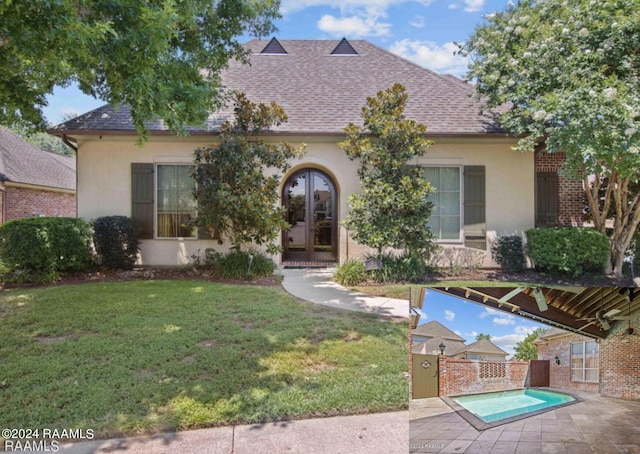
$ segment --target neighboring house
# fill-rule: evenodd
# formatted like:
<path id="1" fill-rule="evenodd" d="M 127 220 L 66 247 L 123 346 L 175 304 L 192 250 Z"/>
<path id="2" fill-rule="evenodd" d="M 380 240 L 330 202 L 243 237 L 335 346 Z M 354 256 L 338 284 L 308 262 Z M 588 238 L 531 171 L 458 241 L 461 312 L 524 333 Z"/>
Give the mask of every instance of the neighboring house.
<path id="1" fill-rule="evenodd" d="M 538 359 L 550 361 L 549 375 L 551 387 L 597 392 L 604 396 L 640 400 L 640 374 L 638 370 L 640 363 L 640 337 L 637 330 L 629 334 L 628 327 L 630 323 L 622 321 L 614 324 L 606 338 L 597 340 L 589 337 L 555 328 L 551 329 L 533 342 L 538 347 Z M 637 326 L 640 316 L 640 311 L 635 311 L 633 324 Z"/>
<path id="2" fill-rule="evenodd" d="M 454 359 L 505 361 L 508 354 L 487 339 L 481 339 L 469 345 L 465 345 L 466 340 L 436 321 L 431 321 L 412 330 L 412 352 L 420 354 L 440 354 L 440 345 L 444 345 L 444 354 Z"/>
<path id="3" fill-rule="evenodd" d="M 42 216 L 59 217 L 76 217 L 76 170 L 75 159 L 44 151 L 32 145 L 9 130 L 0 125 L 0 224 L 17 219 Z"/>
<path id="4" fill-rule="evenodd" d="M 498 127 L 491 112 L 480 113 L 480 104 L 473 98 L 474 87 L 454 77 L 425 69 L 366 41 L 298 40 L 275 40 L 268 41 L 252 40 L 245 45 L 252 52 L 250 66 L 232 61 L 221 77 L 226 88 L 245 92 L 252 102 L 278 102 L 287 112 L 289 121 L 264 135 L 270 140 L 286 140 L 294 144 L 306 143 L 306 156 L 296 160 L 281 182 L 281 199 L 295 228 L 282 234 L 283 254 L 274 258 L 281 262 L 332 262 L 360 256 L 369 250 L 355 243 L 341 223 L 349 211 L 347 196 L 360 190 L 356 162 L 349 161 L 339 144 L 349 121 L 362 125 L 361 110 L 368 98 L 398 82 L 406 87 L 409 98 L 405 115 L 428 126 L 428 136 L 436 142 L 424 156 L 409 164 L 423 166 L 425 174 L 437 191 L 431 196 L 435 205 L 430 224 L 436 240 L 443 245 L 475 247 L 487 251 L 490 240 L 501 235 L 520 235 L 538 224 L 581 223 L 582 210 L 581 193 L 556 174 L 562 158 L 538 153 L 515 153 L 511 148 L 516 142 Z M 194 149 L 214 141 L 219 123 L 232 117 L 232 106 L 212 114 L 206 124 L 190 130 L 189 138 L 171 135 L 162 121 L 148 122 L 149 140 L 143 147 L 136 146 L 136 136 L 127 105 L 119 108 L 104 106 L 48 131 L 78 145 L 78 215 L 86 219 L 115 214 L 134 217 L 141 230 L 141 264 L 174 265 L 187 263 L 192 255 L 209 247 L 224 250 L 229 247 L 206 238 L 187 224 L 196 214 L 196 204 L 179 195 L 188 194 L 194 186 L 187 167 L 192 163 Z"/>

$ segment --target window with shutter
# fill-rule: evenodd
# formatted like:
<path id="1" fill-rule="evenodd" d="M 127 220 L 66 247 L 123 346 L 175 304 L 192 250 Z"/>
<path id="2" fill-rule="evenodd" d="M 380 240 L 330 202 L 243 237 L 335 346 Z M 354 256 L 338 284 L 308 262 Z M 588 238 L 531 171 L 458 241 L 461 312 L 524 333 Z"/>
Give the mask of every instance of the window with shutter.
<path id="1" fill-rule="evenodd" d="M 464 238 L 465 246 L 486 250 L 486 209 L 485 166 L 464 166 Z"/>
<path id="2" fill-rule="evenodd" d="M 131 213 L 131 217 L 138 227 L 140 239 L 152 239 L 154 234 L 153 228 L 154 222 L 154 165 L 151 163 L 131 163 L 131 169 L 132 183 L 131 188 L 132 202 Z"/>

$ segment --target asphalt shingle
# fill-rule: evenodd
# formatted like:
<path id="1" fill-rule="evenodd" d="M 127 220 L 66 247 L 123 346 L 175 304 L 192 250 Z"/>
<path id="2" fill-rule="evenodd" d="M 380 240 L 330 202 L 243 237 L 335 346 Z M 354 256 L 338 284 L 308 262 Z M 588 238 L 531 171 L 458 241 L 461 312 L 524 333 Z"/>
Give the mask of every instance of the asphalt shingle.
<path id="1" fill-rule="evenodd" d="M 340 134 L 349 122 L 361 124 L 361 111 L 367 98 L 397 83 L 405 85 L 409 98 L 405 112 L 407 117 L 427 125 L 430 135 L 470 135 L 502 132 L 490 113 L 480 114 L 480 103 L 475 99 L 473 86 L 450 75 L 442 75 L 424 68 L 364 40 L 348 41 L 358 55 L 331 55 L 340 42 L 335 40 L 284 40 L 278 41 L 287 53 L 260 53 L 270 41 L 264 40 L 252 40 L 245 45 L 252 53 L 249 66 L 233 60 L 221 76 L 226 88 L 244 92 L 252 102 L 278 102 L 288 114 L 289 121 L 273 130 L 286 133 Z M 133 131 L 129 108 L 125 105 L 117 109 L 107 105 L 53 128 L 52 132 L 111 131 Z M 232 110 L 230 106 L 210 115 L 206 124 L 189 129 L 193 131 L 215 131 L 222 120 L 231 118 Z M 167 127 L 161 120 L 146 123 L 149 131 L 166 131 Z"/>

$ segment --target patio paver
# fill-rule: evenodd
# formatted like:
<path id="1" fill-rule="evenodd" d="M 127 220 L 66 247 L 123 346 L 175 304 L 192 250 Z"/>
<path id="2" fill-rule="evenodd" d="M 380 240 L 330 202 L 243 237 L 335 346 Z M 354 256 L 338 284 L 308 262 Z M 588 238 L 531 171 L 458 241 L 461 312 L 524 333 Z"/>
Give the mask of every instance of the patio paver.
<path id="1" fill-rule="evenodd" d="M 410 453 L 440 452 L 508 454 L 551 454 L 555 453 L 568 454 L 618 454 L 623 453 L 640 454 L 640 402 L 603 397 L 596 393 L 570 391 L 585 400 L 579 403 L 483 431 L 477 431 L 439 398 L 412 400 L 410 404 Z"/>

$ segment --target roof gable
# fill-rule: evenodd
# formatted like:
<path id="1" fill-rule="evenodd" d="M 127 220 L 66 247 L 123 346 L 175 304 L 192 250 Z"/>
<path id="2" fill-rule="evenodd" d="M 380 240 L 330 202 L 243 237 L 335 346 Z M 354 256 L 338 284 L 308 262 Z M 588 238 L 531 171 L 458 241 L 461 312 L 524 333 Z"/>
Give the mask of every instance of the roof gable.
<path id="1" fill-rule="evenodd" d="M 358 53 L 348 41 L 344 37 L 332 51 L 331 50 L 331 55 L 358 55 Z"/>
<path id="2" fill-rule="evenodd" d="M 411 331 L 413 336 L 428 337 L 426 338 L 438 337 L 447 340 L 464 343 L 465 339 L 453 332 L 437 321 L 434 320 L 420 326 Z"/>
<path id="3" fill-rule="evenodd" d="M 475 342 L 466 346 L 460 351 L 467 353 L 490 354 L 494 355 L 505 356 L 509 354 L 504 351 L 487 339 L 483 338 Z"/>
<path id="4" fill-rule="evenodd" d="M 409 97 L 405 111 L 405 117 L 427 125 L 429 134 L 462 136 L 501 132 L 491 112 L 480 113 L 481 105 L 474 96 L 474 86 L 422 67 L 364 40 L 278 40 L 274 38 L 267 43 L 262 40 L 252 40 L 245 44 L 250 53 L 250 66 L 238 61 L 231 61 L 221 75 L 222 83 L 227 89 L 244 92 L 251 101 L 258 103 L 276 102 L 284 108 L 288 116 L 288 122 L 274 128 L 273 132 L 342 135 L 348 123 L 362 124 L 361 112 L 368 98 L 398 82 L 404 86 Z M 135 133 L 128 106 L 121 106 L 119 110 L 107 105 L 51 129 L 53 134 L 90 132 Z M 215 132 L 222 122 L 233 117 L 233 107 L 230 103 L 227 107 L 211 114 L 205 124 L 187 128 L 192 132 Z M 169 131 L 163 121 L 150 121 L 145 124 L 150 132 Z M 351 47 L 359 58 L 335 58 L 334 50 L 349 51 Z M 263 52 L 266 48 L 286 50 L 287 59 L 273 57 L 279 53 Z"/>
<path id="5" fill-rule="evenodd" d="M 266 46 L 262 49 L 261 54 L 287 54 L 287 52 L 278 40 L 274 37 L 273 37 Z"/>
<path id="6" fill-rule="evenodd" d="M 0 180 L 45 187 L 76 190 L 76 163 L 74 158 L 62 156 L 39 149 L 4 127 L 0 126 Z"/>

